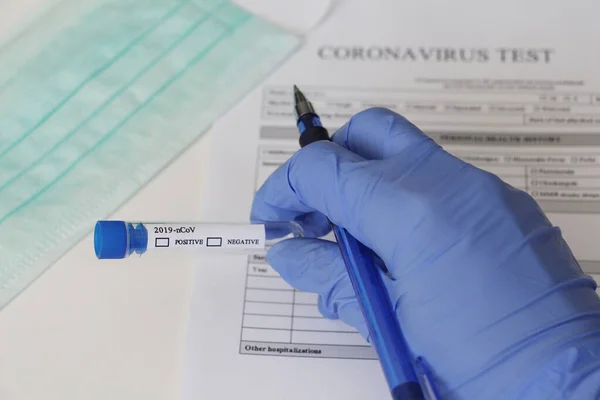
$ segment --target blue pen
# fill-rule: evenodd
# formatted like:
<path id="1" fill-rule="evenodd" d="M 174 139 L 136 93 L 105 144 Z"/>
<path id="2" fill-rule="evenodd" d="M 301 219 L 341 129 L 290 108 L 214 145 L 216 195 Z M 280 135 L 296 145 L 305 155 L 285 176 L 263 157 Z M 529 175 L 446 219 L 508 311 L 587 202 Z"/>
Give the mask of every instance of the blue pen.
<path id="1" fill-rule="evenodd" d="M 343 228 L 331 224 L 334 233 L 344 259 L 346 267 L 368 328 L 371 342 L 376 351 L 393 399 L 398 400 L 417 400 L 430 399 L 435 390 L 429 390 L 433 383 L 429 374 L 425 368 L 419 368 L 420 374 L 418 378 L 406 343 L 379 270 L 369 249 L 358 241 Z M 298 88 L 294 86 L 295 113 L 300 134 L 299 142 L 302 148 L 318 140 L 330 140 L 328 132 L 322 125 L 312 105 Z M 427 386 L 421 387 L 426 382 Z"/>

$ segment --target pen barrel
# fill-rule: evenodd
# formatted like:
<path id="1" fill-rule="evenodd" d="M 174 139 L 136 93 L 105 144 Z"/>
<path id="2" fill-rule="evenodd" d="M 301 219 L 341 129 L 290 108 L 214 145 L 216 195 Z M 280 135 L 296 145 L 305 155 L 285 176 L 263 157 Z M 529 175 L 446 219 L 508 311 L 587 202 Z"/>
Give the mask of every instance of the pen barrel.
<path id="1" fill-rule="evenodd" d="M 392 396 L 393 400 L 425 400 L 424 396 L 414 371 L 410 355 L 387 291 L 383 281 L 380 269 L 375 263 L 371 251 L 358 241 L 344 229 L 335 225 L 331 224 L 346 265 L 346 268 L 368 329 L 371 342 L 377 354 Z M 312 111 L 299 116 L 297 123 L 300 134 L 299 143 L 302 148 L 316 141 L 330 140 L 328 132 L 322 125 L 319 117 Z"/>
<path id="2" fill-rule="evenodd" d="M 386 379 L 395 400 L 423 400 L 424 396 L 414 371 L 410 354 L 396 316 L 379 268 L 375 265 L 373 257 L 369 249 L 364 246 L 344 229 L 332 224 L 332 228 L 342 253 L 347 270 L 369 331 L 370 341 L 377 354 Z"/>

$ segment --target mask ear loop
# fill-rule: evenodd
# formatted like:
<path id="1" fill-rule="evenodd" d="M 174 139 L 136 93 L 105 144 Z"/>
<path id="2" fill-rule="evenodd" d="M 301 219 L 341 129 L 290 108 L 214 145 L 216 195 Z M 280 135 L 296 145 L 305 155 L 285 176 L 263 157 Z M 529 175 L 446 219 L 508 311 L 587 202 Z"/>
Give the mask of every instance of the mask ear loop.
<path id="1" fill-rule="evenodd" d="M 232 0 L 236 5 L 257 16 L 258 16 L 281 29 L 285 30 L 300 37 L 304 37 L 321 25 L 331 16 L 341 0 L 304 0 L 299 3 L 295 3 L 290 0 L 272 0 L 278 2 L 273 4 L 283 5 L 287 8 L 280 13 L 273 12 L 274 7 L 265 8 L 260 10 L 248 0 Z M 290 22 L 285 22 L 289 19 L 289 15 L 301 16 L 304 23 L 297 26 Z M 289 12 L 289 8 L 297 8 L 293 14 Z M 308 23 L 305 21 L 310 18 Z M 276 18 L 280 16 L 285 18 Z"/>
<path id="2" fill-rule="evenodd" d="M 310 32 L 314 31 L 318 27 L 323 24 L 326 20 L 330 18 L 340 1 L 341 0 L 326 0 L 324 1 L 319 1 L 319 3 L 323 4 L 321 13 L 319 18 L 318 18 L 310 25 L 304 30 L 299 30 L 295 32 L 299 35 L 303 36 Z M 320 15 L 318 14 L 312 14 L 315 15 Z"/>

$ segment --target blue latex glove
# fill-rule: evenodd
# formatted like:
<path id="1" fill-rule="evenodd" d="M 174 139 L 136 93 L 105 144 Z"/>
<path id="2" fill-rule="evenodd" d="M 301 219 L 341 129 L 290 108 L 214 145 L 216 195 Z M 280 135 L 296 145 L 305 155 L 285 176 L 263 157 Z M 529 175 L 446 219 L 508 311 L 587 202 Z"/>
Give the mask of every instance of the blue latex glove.
<path id="1" fill-rule="evenodd" d="M 503 183 L 500 179 L 450 155 L 404 118 L 385 109 L 370 109 L 355 116 L 333 136 L 333 142 L 314 143 L 299 151 L 270 177 L 256 195 L 252 211 L 254 222 L 298 220 L 316 237 L 329 231 L 325 215 L 375 251 L 390 270 L 395 280 L 384 278 L 409 345 L 414 354 L 423 356 L 431 365 L 445 399 L 600 399 L 600 304 L 594 280 L 583 273 L 557 228 L 552 226 L 535 201 L 527 194 Z M 358 329 L 366 339 L 368 334 L 336 243 L 313 238 L 297 238 L 280 241 L 268 252 L 268 261 L 288 283 L 300 290 L 319 293 L 319 308 L 324 317 L 342 320 Z"/>

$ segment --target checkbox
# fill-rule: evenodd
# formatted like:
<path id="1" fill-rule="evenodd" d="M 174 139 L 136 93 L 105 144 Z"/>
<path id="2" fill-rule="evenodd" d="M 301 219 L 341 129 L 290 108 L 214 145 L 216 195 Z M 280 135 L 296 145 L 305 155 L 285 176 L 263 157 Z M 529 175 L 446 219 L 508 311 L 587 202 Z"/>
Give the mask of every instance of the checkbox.
<path id="1" fill-rule="evenodd" d="M 208 237 L 207 240 L 207 247 L 221 247 L 222 245 L 222 238 L 220 237 Z"/>
<path id="2" fill-rule="evenodd" d="M 169 247 L 169 238 L 155 238 L 155 247 Z"/>

